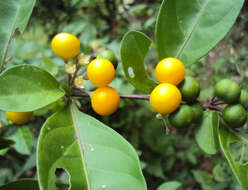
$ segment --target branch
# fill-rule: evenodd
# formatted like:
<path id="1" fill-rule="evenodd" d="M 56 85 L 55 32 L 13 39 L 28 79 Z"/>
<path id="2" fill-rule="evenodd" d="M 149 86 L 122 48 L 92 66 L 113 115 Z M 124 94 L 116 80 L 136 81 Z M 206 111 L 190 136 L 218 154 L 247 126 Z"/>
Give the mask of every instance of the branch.
<path id="1" fill-rule="evenodd" d="M 151 95 L 141 94 L 133 94 L 129 95 L 120 95 L 120 98 L 125 99 L 129 99 L 144 100 L 149 100 L 150 96 Z M 73 93 L 72 96 L 81 97 L 89 97 L 89 95 L 85 93 Z"/>

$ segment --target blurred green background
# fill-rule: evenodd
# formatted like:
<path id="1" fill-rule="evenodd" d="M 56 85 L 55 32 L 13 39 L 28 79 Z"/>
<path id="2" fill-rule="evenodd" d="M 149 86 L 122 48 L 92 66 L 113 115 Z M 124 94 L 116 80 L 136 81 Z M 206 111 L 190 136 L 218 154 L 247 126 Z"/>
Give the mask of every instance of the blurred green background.
<path id="1" fill-rule="evenodd" d="M 77 36 L 81 43 L 81 52 L 94 56 L 104 49 L 111 49 L 118 58 L 119 62 L 116 73 L 116 77 L 111 86 L 115 87 L 121 94 L 133 94 L 138 93 L 125 79 L 120 60 L 120 43 L 123 36 L 129 30 L 138 30 L 144 32 L 153 40 L 156 20 L 161 0 L 59 0 L 38 0 L 25 33 L 21 36 L 17 36 L 10 46 L 9 53 L 10 58 L 6 67 L 25 63 L 39 66 L 48 71 L 60 81 L 65 79 L 64 62 L 53 54 L 50 47 L 51 38 L 58 32 L 68 32 Z M 155 190 L 161 183 L 169 181 L 177 181 L 181 183 L 183 190 L 193 190 L 197 189 L 210 190 L 241 190 L 225 159 L 221 153 L 211 157 L 204 155 L 195 143 L 193 130 L 173 131 L 171 135 L 166 136 L 162 121 L 156 119 L 155 114 L 146 101 L 122 100 L 119 108 L 116 113 L 108 117 L 100 117 L 91 110 L 89 99 L 80 99 L 83 111 L 97 118 L 124 136 L 136 149 L 140 157 L 143 170 L 149 190 Z M 213 95 L 213 87 L 216 81 L 223 77 L 227 77 L 239 82 L 246 89 L 248 80 L 248 69 L 247 65 L 248 57 L 248 3 L 246 3 L 235 25 L 225 38 L 210 52 L 197 63 L 187 68 L 187 74 L 197 78 L 201 87 L 200 101 L 207 103 Z M 0 135 L 16 140 L 16 144 L 12 148 L 0 151 L 0 185 L 21 178 L 36 178 L 36 157 L 35 153 L 38 135 L 41 127 L 45 120 L 55 111 L 64 106 L 62 100 L 36 111 L 35 115 L 29 123 L 24 126 L 17 126 L 8 121 L 4 112 L 1 112 Z M 154 69 L 157 62 L 156 50 L 153 45 L 145 61 L 148 73 L 154 78 Z M 57 171 L 58 181 L 67 182 L 68 178 L 62 171 Z M 89 83 L 86 88 L 93 88 Z"/>

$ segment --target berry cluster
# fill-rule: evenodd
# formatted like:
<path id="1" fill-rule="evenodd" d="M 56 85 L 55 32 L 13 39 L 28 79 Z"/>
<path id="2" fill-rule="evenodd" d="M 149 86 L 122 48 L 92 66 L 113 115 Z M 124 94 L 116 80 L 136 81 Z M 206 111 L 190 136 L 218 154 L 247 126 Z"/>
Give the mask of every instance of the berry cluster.
<path id="1" fill-rule="evenodd" d="M 91 97 L 91 104 L 94 111 L 100 115 L 109 115 L 115 112 L 119 105 L 120 99 L 120 97 L 117 91 L 113 88 L 108 86 L 109 83 L 114 79 L 115 71 L 113 64 L 107 59 L 103 58 L 97 58 L 90 62 L 90 63 L 87 68 L 87 75 L 89 79 L 95 86 L 99 87 L 98 89 L 94 91 Z"/>
<path id="2" fill-rule="evenodd" d="M 150 103 L 153 109 L 157 112 L 164 115 L 169 114 L 168 119 L 169 123 L 174 127 L 179 128 L 183 128 L 188 127 L 197 122 L 202 118 L 203 112 L 203 107 L 201 103 L 196 100 L 199 96 L 200 90 L 197 80 L 192 77 L 188 76 L 184 77 L 186 72 L 183 63 L 179 60 L 175 58 L 165 58 L 159 62 L 155 69 L 155 73 L 157 80 L 161 83 L 155 87 L 150 96 Z M 184 101 L 182 105 L 182 100 Z"/>
<path id="3" fill-rule="evenodd" d="M 81 66 L 85 66 L 89 63 L 87 70 L 87 77 L 98 89 L 94 91 L 91 95 L 91 104 L 94 111 L 100 115 L 109 115 L 116 111 L 119 105 L 120 97 L 117 91 L 113 88 L 108 86 L 114 78 L 115 73 L 115 69 L 117 65 L 117 60 L 114 54 L 110 50 L 105 50 L 99 53 L 95 59 L 90 62 L 90 58 L 82 54 L 79 55 L 80 47 L 80 43 L 77 37 L 71 34 L 67 33 L 59 33 L 52 39 L 51 46 L 54 53 L 61 58 L 68 61 L 66 64 L 66 69 L 67 73 L 71 75 L 76 75 L 73 77 L 75 86 L 79 88 L 84 88 L 85 83 L 84 76 L 76 76 L 77 72 Z M 74 61 L 68 60 L 75 58 L 78 54 L 76 65 Z"/>
<path id="4" fill-rule="evenodd" d="M 240 127 L 244 125 L 247 119 L 247 114 L 245 108 L 247 109 L 248 107 L 248 92 L 244 90 L 241 90 L 240 86 L 235 82 L 231 80 L 227 79 L 222 79 L 222 80 L 218 82 L 215 86 L 215 95 L 221 100 L 225 103 L 228 104 L 224 109 L 222 113 L 222 117 L 224 121 L 227 125 L 231 127 L 236 128 Z"/>

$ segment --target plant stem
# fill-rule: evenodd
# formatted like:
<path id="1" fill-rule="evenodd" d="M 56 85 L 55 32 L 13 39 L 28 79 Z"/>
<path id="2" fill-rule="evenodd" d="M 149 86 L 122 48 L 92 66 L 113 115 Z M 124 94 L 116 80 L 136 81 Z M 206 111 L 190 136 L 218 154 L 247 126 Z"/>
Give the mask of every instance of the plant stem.
<path id="1" fill-rule="evenodd" d="M 134 99 L 145 100 L 149 100 L 150 95 L 140 94 L 131 94 L 129 95 L 120 95 L 120 98 L 125 99 Z M 72 96 L 81 97 L 89 97 L 89 95 L 85 93 L 75 93 L 75 91 L 72 95 Z"/>
<path id="2" fill-rule="evenodd" d="M 170 134 L 170 130 L 166 122 L 166 120 L 163 116 L 163 120 L 162 118 L 166 131 L 166 135 L 169 135 Z"/>

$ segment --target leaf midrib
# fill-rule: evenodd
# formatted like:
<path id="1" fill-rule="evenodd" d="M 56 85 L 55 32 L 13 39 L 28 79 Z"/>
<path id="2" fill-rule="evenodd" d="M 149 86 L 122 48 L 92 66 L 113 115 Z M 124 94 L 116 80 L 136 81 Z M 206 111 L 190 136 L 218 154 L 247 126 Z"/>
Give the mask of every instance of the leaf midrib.
<path id="1" fill-rule="evenodd" d="M 85 155 L 83 147 L 83 143 L 81 141 L 80 134 L 78 130 L 78 126 L 77 122 L 78 123 L 76 118 L 75 113 L 73 109 L 73 106 L 70 106 L 71 114 L 72 118 L 73 126 L 74 127 L 77 138 L 77 142 L 80 150 L 82 163 L 85 174 L 88 190 L 92 190 L 91 186 L 90 185 L 89 176 L 86 163 Z"/>
<path id="2" fill-rule="evenodd" d="M 181 55 L 183 51 L 190 39 L 198 24 L 201 17 L 205 11 L 211 0 L 209 0 L 204 6 L 202 9 L 202 10 L 196 20 L 195 23 L 194 23 L 192 28 L 188 35 L 185 39 L 176 56 L 176 58 L 179 58 Z"/>
<path id="3" fill-rule="evenodd" d="M 0 65 L 0 72 L 2 71 L 2 67 L 5 61 L 5 56 L 6 58 L 8 48 L 10 44 L 11 38 L 15 31 L 15 27 L 17 22 L 19 13 L 20 13 L 21 5 L 23 3 L 19 2 L 16 14 L 15 13 L 15 18 L 11 28 L 10 35 L 9 33 L 7 44 L 5 48 L 4 47 L 4 51 L 2 59 Z"/>

